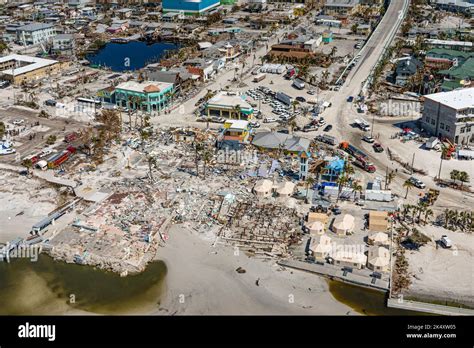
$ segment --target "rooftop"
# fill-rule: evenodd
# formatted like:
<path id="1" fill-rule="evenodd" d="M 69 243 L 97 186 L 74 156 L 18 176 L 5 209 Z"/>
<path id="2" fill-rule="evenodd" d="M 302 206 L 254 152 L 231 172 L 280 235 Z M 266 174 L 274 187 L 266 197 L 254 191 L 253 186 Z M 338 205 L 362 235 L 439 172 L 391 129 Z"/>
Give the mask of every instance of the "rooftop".
<path id="1" fill-rule="evenodd" d="M 1 71 L 2 74 L 9 75 L 17 76 L 28 72 L 58 63 L 57 61 L 53 60 L 23 55 L 12 54 L 4 57 L 0 57 L 0 64 L 10 61 L 15 61 L 17 65 L 23 65 L 12 69 L 8 69 Z"/>
<path id="2" fill-rule="evenodd" d="M 474 107 L 474 88 L 466 88 L 462 89 L 448 92 L 443 92 L 434 94 L 426 95 L 425 98 L 439 103 L 449 107 L 457 110 L 464 109 L 470 107 Z"/>
<path id="3" fill-rule="evenodd" d="M 119 89 L 131 91 L 141 93 L 150 93 L 159 92 L 167 89 L 173 86 L 173 84 L 164 82 L 154 81 L 148 81 L 140 82 L 132 81 L 128 81 L 118 85 L 116 88 Z"/>

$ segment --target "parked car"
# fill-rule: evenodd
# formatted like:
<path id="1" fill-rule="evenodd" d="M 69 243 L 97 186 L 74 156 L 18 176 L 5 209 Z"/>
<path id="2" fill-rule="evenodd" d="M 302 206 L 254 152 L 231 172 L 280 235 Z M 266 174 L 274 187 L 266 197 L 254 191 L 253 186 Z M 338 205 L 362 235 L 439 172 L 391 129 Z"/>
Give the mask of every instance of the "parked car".
<path id="1" fill-rule="evenodd" d="M 375 139 L 372 137 L 368 135 L 364 135 L 366 136 L 363 136 L 362 140 L 368 143 L 372 143 L 371 144 L 375 142 Z"/>
<path id="2" fill-rule="evenodd" d="M 384 148 L 380 145 L 382 144 L 377 143 L 376 142 L 373 146 L 374 151 L 378 153 L 383 152 L 384 150 Z"/>
<path id="3" fill-rule="evenodd" d="M 426 188 L 426 185 L 420 180 L 414 177 L 411 177 L 407 180 L 410 182 L 416 187 L 422 189 Z"/>
<path id="4" fill-rule="evenodd" d="M 56 101 L 52 99 L 49 99 L 47 100 L 43 103 L 47 106 L 54 106 L 52 107 L 56 106 L 57 102 Z"/>
<path id="5" fill-rule="evenodd" d="M 347 102 L 353 102 L 354 98 L 353 96 L 349 96 L 347 99 Z"/>
<path id="6" fill-rule="evenodd" d="M 265 118 L 263 122 L 266 123 L 276 122 L 276 119 L 271 117 L 266 117 L 268 118 Z"/>
<path id="7" fill-rule="evenodd" d="M 332 125 L 328 125 L 323 129 L 324 132 L 328 132 L 334 127 Z"/>
<path id="8" fill-rule="evenodd" d="M 15 125 L 21 125 L 25 122 L 24 121 L 23 119 L 17 119 L 12 122 L 14 126 Z"/>
<path id="9" fill-rule="evenodd" d="M 299 96 L 295 98 L 297 99 L 296 100 L 300 102 L 306 102 L 306 99 L 303 97 Z"/>
<path id="10" fill-rule="evenodd" d="M 452 242 L 447 235 L 443 235 L 439 241 L 440 245 L 445 248 L 451 248 L 452 246 Z"/>
<path id="11" fill-rule="evenodd" d="M 316 91 L 314 89 L 311 89 L 306 92 L 310 95 L 312 95 L 316 94 Z"/>

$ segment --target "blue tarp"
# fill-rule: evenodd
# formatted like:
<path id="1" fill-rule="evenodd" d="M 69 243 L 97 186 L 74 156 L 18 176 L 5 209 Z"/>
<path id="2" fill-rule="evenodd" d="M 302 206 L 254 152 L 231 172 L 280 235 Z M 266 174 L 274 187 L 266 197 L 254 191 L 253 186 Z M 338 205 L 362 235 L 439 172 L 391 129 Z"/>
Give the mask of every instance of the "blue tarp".
<path id="1" fill-rule="evenodd" d="M 335 172 L 342 172 L 344 169 L 345 160 L 337 158 L 328 164 L 328 166 L 326 167 Z"/>

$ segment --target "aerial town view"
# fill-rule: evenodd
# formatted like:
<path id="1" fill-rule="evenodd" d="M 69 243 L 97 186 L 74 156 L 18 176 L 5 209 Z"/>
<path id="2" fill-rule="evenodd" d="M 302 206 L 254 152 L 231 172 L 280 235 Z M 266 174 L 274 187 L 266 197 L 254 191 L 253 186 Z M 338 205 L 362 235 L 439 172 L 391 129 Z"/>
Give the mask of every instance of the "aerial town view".
<path id="1" fill-rule="evenodd" d="M 359 316 L 474 316 L 474 0 L 0 0 L 0 315 L 154 315 L 266 315 Z"/>

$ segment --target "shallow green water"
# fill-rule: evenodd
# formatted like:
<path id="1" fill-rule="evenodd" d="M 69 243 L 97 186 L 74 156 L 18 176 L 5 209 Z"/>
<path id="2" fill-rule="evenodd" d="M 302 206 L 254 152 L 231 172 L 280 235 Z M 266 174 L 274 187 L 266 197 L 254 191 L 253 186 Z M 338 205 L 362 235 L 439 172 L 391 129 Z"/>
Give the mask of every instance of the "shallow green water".
<path id="1" fill-rule="evenodd" d="M 402 316 L 419 315 L 428 315 L 423 313 L 386 307 L 386 294 L 382 292 L 369 289 L 357 286 L 350 285 L 339 281 L 329 280 L 328 282 L 329 286 L 329 290 L 336 299 L 352 308 L 357 312 L 366 315 L 376 315 L 393 316 L 398 315 Z"/>
<path id="2" fill-rule="evenodd" d="M 28 259 L 17 259 L 8 264 L 0 261 L 0 314 L 60 314 L 75 309 L 104 314 L 133 314 L 158 309 L 160 297 L 163 289 L 164 281 L 167 272 L 166 265 L 160 261 L 150 263 L 144 272 L 137 275 L 123 277 L 111 272 L 107 272 L 86 266 L 56 262 L 48 256 L 41 255 L 37 262 L 32 262 Z"/>

